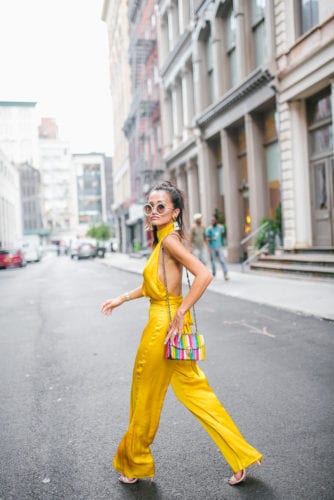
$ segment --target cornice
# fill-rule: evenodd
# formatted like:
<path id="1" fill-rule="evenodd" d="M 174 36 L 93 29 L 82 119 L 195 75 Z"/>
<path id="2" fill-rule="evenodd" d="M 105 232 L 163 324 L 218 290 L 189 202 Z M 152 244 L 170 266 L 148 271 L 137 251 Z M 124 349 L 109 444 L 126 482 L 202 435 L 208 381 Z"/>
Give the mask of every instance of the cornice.
<path id="1" fill-rule="evenodd" d="M 249 77 L 236 88 L 231 90 L 229 93 L 224 95 L 221 100 L 207 108 L 204 113 L 203 113 L 196 118 L 196 124 L 201 128 L 213 120 L 219 115 L 226 111 L 230 108 L 251 95 L 266 85 L 275 78 L 267 69 L 259 68 L 249 75 Z"/>
<path id="2" fill-rule="evenodd" d="M 191 32 L 187 29 L 182 36 L 179 39 L 176 45 L 173 50 L 168 56 L 166 61 L 162 67 L 161 70 L 161 77 L 164 78 L 168 72 L 171 67 L 173 67 L 174 62 L 185 47 L 191 40 Z"/>
<path id="3" fill-rule="evenodd" d="M 174 162 L 185 154 L 192 149 L 193 149 L 196 144 L 196 142 L 195 137 L 191 137 L 191 138 L 181 144 L 178 148 L 174 150 L 164 157 L 164 160 L 167 166 L 172 162 Z"/>

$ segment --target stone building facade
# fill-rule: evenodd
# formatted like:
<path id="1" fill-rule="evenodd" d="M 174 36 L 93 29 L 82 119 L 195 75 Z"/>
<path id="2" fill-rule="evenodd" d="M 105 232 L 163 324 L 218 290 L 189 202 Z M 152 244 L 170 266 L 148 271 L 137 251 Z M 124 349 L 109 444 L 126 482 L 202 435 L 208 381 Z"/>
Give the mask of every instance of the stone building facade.
<path id="1" fill-rule="evenodd" d="M 22 216 L 20 194 L 20 186 L 19 171 L 16 165 L 5 156 L 0 148 L 0 248 L 12 248 L 22 236 L 23 232 L 22 227 Z"/>
<path id="2" fill-rule="evenodd" d="M 83 236 L 92 225 L 108 222 L 106 199 L 106 156 L 102 153 L 92 153 L 73 154 L 72 159 L 76 182 L 76 200 L 77 204 L 76 211 L 78 215 L 78 233 Z"/>
<path id="3" fill-rule="evenodd" d="M 116 220 L 116 236 L 119 242 L 119 249 L 125 253 L 127 246 L 127 229 L 126 220 L 130 217 L 129 208 L 134 202 L 131 191 L 131 186 L 128 142 L 123 131 L 123 126 L 128 116 L 131 102 L 131 91 L 130 68 L 128 59 L 129 37 L 128 3 L 121 0 L 104 0 L 102 15 L 102 20 L 106 23 L 108 35 L 110 61 L 109 59 L 110 82 L 113 107 L 113 175 L 114 201 L 112 210 Z"/>
<path id="4" fill-rule="evenodd" d="M 41 201 L 43 225 L 53 239 L 59 239 L 76 232 L 78 218 L 76 206 L 76 194 L 75 175 L 72 163 L 72 157 L 69 142 L 58 137 L 58 130 L 56 124 L 53 119 L 43 118 L 39 128 L 39 167 L 41 178 Z M 54 122 L 53 127 L 49 126 Z"/>
<path id="5" fill-rule="evenodd" d="M 327 245 L 333 245 L 333 143 L 332 118 L 333 32 L 333 3 L 329 0 L 307 2 L 300 0 L 216 0 L 212 1 L 158 0 L 158 30 L 160 71 L 162 87 L 161 98 L 165 164 L 169 175 L 187 195 L 188 214 L 201 211 L 207 224 L 217 210 L 225 220 L 228 232 L 228 257 L 233 263 L 240 259 L 240 243 L 244 236 L 257 227 L 263 217 L 273 217 L 282 204 L 284 246 L 288 248 Z M 325 216 L 330 222 L 322 223 Z"/>
<path id="6" fill-rule="evenodd" d="M 134 216 L 128 218 L 126 222 L 128 230 L 127 240 L 130 244 L 130 250 L 135 244 L 146 247 L 148 243 L 146 236 L 151 233 L 145 233 L 142 206 L 149 188 L 161 178 L 164 173 L 164 167 L 162 161 L 162 140 L 160 116 L 160 96 L 156 23 L 156 12 L 154 0 L 148 0 L 141 2 L 130 0 L 128 4 L 128 14 L 130 29 L 129 59 L 131 70 L 132 100 L 128 115 L 123 128 L 129 143 L 129 157 L 131 176 L 131 191 L 134 202 L 130 210 Z"/>
<path id="7" fill-rule="evenodd" d="M 279 129 L 282 181 L 282 198 L 284 233 L 284 244 L 286 248 L 313 248 L 334 247 L 334 166 L 333 135 L 334 89 L 334 4 L 329 0 L 297 3 L 283 0 L 275 2 L 277 81 L 277 108 L 279 119 Z"/>

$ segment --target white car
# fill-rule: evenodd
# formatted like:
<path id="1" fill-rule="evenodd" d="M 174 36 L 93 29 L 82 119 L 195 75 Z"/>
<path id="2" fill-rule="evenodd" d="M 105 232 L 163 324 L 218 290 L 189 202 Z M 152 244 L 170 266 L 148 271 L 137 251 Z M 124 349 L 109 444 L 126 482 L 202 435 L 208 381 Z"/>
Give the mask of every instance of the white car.
<path id="1" fill-rule="evenodd" d="M 42 256 L 42 252 L 40 246 L 35 243 L 35 242 L 27 240 L 28 241 L 24 241 L 20 242 L 20 247 L 24 253 L 25 258 L 26 262 L 38 262 L 41 260 Z"/>

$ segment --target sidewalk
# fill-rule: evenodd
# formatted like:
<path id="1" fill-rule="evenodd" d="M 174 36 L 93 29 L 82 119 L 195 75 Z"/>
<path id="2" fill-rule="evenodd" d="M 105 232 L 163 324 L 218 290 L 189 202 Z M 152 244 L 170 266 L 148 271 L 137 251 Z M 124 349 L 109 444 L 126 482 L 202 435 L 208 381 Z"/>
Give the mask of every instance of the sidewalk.
<path id="1" fill-rule="evenodd" d="M 230 281 L 224 281 L 222 273 L 218 271 L 216 278 L 212 281 L 208 288 L 210 291 L 276 307 L 283 309 L 327 319 L 334 320 L 334 281 L 302 277 L 291 277 L 255 274 L 250 272 L 242 273 L 240 264 L 228 264 Z M 146 258 L 133 258 L 126 254 L 116 253 L 108 253 L 102 261 L 106 265 L 130 272 L 141 274 L 146 262 Z"/>

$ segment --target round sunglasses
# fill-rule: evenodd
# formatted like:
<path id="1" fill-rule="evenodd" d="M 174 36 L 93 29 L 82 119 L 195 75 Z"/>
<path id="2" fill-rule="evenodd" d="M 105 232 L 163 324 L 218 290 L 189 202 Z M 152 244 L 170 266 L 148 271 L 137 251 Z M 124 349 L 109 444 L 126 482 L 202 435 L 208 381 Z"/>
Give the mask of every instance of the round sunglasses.
<path id="1" fill-rule="evenodd" d="M 163 215 L 169 210 L 174 210 L 174 208 L 171 208 L 166 205 L 162 202 L 160 202 L 155 205 L 153 205 L 149 203 L 145 204 L 143 208 L 145 216 L 146 215 L 151 215 L 155 209 L 155 212 L 159 215 Z"/>

